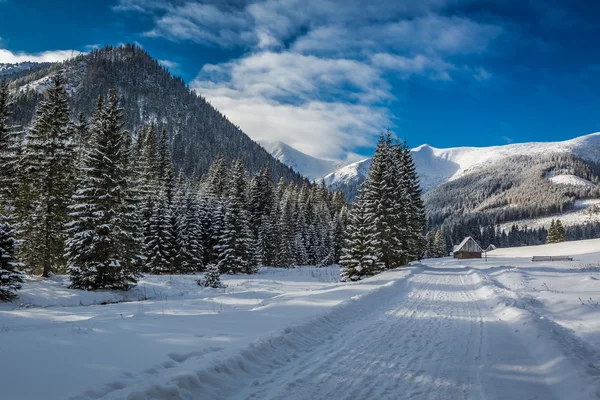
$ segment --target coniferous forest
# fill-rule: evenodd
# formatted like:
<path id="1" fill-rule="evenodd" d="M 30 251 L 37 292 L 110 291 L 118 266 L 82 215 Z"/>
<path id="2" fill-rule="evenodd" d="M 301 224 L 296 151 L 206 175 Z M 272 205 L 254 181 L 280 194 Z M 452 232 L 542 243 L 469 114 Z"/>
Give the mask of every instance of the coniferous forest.
<path id="1" fill-rule="evenodd" d="M 112 90 L 96 99 L 92 116 L 72 115 L 67 92 L 60 75 L 56 75 L 36 107 L 35 115 L 29 125 L 20 127 L 8 124 L 14 103 L 7 83 L 0 87 L 0 293 L 2 300 L 14 297 L 22 279 L 21 271 L 46 276 L 57 273 L 69 273 L 72 288 L 92 290 L 104 288 L 125 290 L 133 286 L 140 274 L 188 274 L 208 269 L 223 274 L 254 274 L 261 265 L 292 267 L 296 265 L 327 265 L 337 263 L 341 257 L 348 211 L 343 193 L 332 193 L 322 184 L 274 179 L 268 164 L 251 176 L 246 169 L 241 156 L 230 162 L 222 155 L 215 158 L 207 172 L 201 175 L 175 170 L 172 154 L 173 145 L 168 126 L 151 121 L 134 132 L 127 131 L 118 91 Z"/>

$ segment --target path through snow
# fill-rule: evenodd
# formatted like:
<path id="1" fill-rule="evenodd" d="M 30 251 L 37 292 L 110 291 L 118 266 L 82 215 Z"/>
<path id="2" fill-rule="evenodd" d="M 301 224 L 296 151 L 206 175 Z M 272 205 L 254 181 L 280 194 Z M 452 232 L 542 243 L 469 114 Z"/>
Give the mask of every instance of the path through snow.
<path id="1" fill-rule="evenodd" d="M 495 285 L 480 271 L 468 267 L 454 266 L 450 268 L 417 266 L 400 279 L 388 282 L 379 289 L 341 305 L 330 312 L 301 325 L 286 329 L 282 335 L 270 338 L 203 370 L 180 374 L 166 386 L 143 387 L 128 393 L 139 395 L 135 399 L 160 399 L 172 394 L 178 399 L 259 399 L 284 400 L 317 399 L 528 399 L 561 400 L 592 399 L 600 397 L 597 353 L 580 343 L 565 340 L 565 335 L 556 335 L 548 321 L 536 321 L 537 317 L 502 296 L 502 288 Z M 124 398 L 121 390 L 109 394 L 106 398 Z"/>
<path id="2" fill-rule="evenodd" d="M 395 285 L 374 295 L 368 302 L 375 305 L 367 314 L 344 327 L 307 352 L 291 352 L 294 360 L 279 368 L 262 370 L 250 386 L 243 378 L 238 385 L 219 392 L 199 390 L 200 398 L 209 398 L 215 395 L 236 399 L 511 399 L 576 399 L 600 395 L 600 388 L 591 386 L 599 381 L 585 374 L 577 363 L 564 356 L 561 349 L 534 326 L 527 328 L 528 320 L 519 317 L 519 310 L 497 309 L 498 302 L 491 289 L 483 284 L 478 272 L 469 268 L 455 269 L 427 268 L 407 278 L 407 282 Z M 533 340 L 540 342 L 532 347 Z"/>

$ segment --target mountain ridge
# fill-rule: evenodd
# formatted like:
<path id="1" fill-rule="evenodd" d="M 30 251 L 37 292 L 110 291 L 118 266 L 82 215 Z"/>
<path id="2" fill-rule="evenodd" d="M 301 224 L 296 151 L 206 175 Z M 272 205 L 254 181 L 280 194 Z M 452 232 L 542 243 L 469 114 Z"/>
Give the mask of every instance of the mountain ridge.
<path id="1" fill-rule="evenodd" d="M 222 153 L 229 162 L 240 155 L 249 173 L 255 173 L 265 166 L 270 167 L 274 179 L 284 178 L 301 184 L 305 178 L 274 158 L 262 147 L 231 122 L 205 99 L 190 88 L 181 78 L 175 77 L 155 59 L 138 46 L 127 44 L 122 46 L 108 46 L 75 57 L 60 63 L 33 66 L 31 72 L 23 71 L 6 77 L 10 89 L 15 95 L 15 109 L 10 122 L 15 125 L 27 126 L 32 119 L 37 105 L 53 76 L 59 75 L 69 95 L 70 106 L 73 120 L 81 112 L 87 119 L 92 115 L 98 97 L 106 95 L 111 88 L 117 89 L 120 105 L 124 110 L 125 128 L 135 133 L 153 121 L 159 129 L 166 127 L 176 169 L 189 176 L 195 173 L 200 176 L 206 172 L 213 160 Z"/>
<path id="2" fill-rule="evenodd" d="M 600 132 L 595 132 L 563 141 L 518 143 L 505 145 L 484 147 L 468 147 L 438 148 L 425 144 L 416 147 L 411 150 L 421 180 L 422 188 L 426 192 L 444 183 L 458 179 L 470 173 L 476 168 L 484 165 L 488 166 L 514 156 L 531 156 L 545 154 L 571 154 L 589 161 L 595 161 L 600 159 Z M 355 191 L 365 177 L 370 163 L 370 157 L 355 163 L 347 165 L 331 173 L 325 177 L 326 183 L 335 188 L 341 190 Z"/>

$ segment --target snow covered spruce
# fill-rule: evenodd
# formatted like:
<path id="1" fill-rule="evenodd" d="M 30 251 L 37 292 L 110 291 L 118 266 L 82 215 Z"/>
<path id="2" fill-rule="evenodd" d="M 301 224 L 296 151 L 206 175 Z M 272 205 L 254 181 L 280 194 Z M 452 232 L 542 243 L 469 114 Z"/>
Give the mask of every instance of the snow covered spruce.
<path id="1" fill-rule="evenodd" d="M 117 91 L 111 90 L 107 97 L 99 96 L 89 122 L 82 113 L 72 121 L 68 95 L 60 77 L 56 75 L 39 104 L 31 125 L 22 130 L 8 125 L 11 108 L 11 96 L 6 83 L 0 89 L 0 234 L 0 299 L 14 298 L 22 278 L 19 271 L 46 276 L 68 272 L 72 287 L 86 290 L 107 289 L 127 290 L 133 286 L 141 274 L 187 274 L 205 271 L 204 265 L 216 265 L 219 274 L 255 273 L 260 265 L 287 267 L 298 265 L 329 265 L 339 262 L 347 217 L 347 209 L 344 193 L 330 191 L 323 184 L 281 179 L 276 186 L 269 167 L 265 167 L 253 178 L 247 172 L 240 156 L 231 163 L 221 154 L 200 180 L 195 174 L 175 173 L 172 152 L 173 145 L 165 125 L 159 128 L 151 121 L 133 133 L 125 130 L 125 119 Z"/>
<path id="2" fill-rule="evenodd" d="M 16 153 L 15 145 L 17 141 L 15 131 L 8 126 L 10 99 L 7 84 L 0 84 L 0 91 L 0 301 L 14 298 L 22 280 L 21 275 L 17 270 L 20 266 L 16 259 L 16 248 L 18 243 L 15 235 L 15 222 L 14 205 L 13 201 L 16 185 Z"/>
<path id="3" fill-rule="evenodd" d="M 406 143 L 393 143 L 389 132 L 381 136 L 366 179 L 351 211 L 348 224 L 348 236 L 344 245 L 340 262 L 342 281 L 351 280 L 358 280 L 384 270 L 399 267 L 422 257 L 425 251 L 424 231 L 425 227 L 425 214 L 418 177 L 410 151 Z"/>

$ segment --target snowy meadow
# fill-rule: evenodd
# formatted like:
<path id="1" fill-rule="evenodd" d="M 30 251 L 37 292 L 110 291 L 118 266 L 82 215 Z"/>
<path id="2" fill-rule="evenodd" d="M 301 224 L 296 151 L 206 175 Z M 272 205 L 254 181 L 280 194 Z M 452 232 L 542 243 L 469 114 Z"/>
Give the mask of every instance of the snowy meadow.
<path id="1" fill-rule="evenodd" d="M 600 239 L 532 247 L 494 250 L 486 260 L 433 259 L 352 283 L 339 283 L 339 267 L 262 268 L 255 276 L 223 276 L 224 289 L 205 288 L 196 284 L 197 275 L 144 277 L 135 288 L 127 292 L 105 291 L 90 292 L 68 289 L 68 278 L 58 275 L 49 280 L 26 278 L 18 301 L 0 306 L 0 330 L 3 358 L 11 368 L 3 370 L 3 397 L 13 399 L 134 399 L 253 398 L 302 398 L 304 386 L 317 386 L 319 399 L 343 379 L 333 374 L 319 384 L 321 358 L 325 368 L 338 368 L 326 362 L 332 349 L 352 354 L 352 340 L 372 331 L 370 351 L 355 347 L 361 358 L 388 362 L 397 375 L 388 376 L 386 369 L 363 372 L 365 380 L 389 376 L 363 398 L 393 398 L 382 389 L 401 382 L 404 394 L 432 391 L 429 399 L 455 395 L 454 389 L 519 397 L 524 394 L 554 393 L 555 398 L 588 399 L 599 392 L 600 367 Z M 531 263 L 532 255 L 572 255 L 573 262 Z M 362 391 L 339 392 L 342 399 Z M 468 352 L 456 359 L 453 348 Z M 418 337 L 422 342 L 402 345 Z M 399 361 L 414 360 L 400 368 Z M 314 367 L 316 375 L 304 377 Z M 393 353 L 406 348 L 405 356 Z M 38 377 L 33 385 L 28 377 Z"/>

